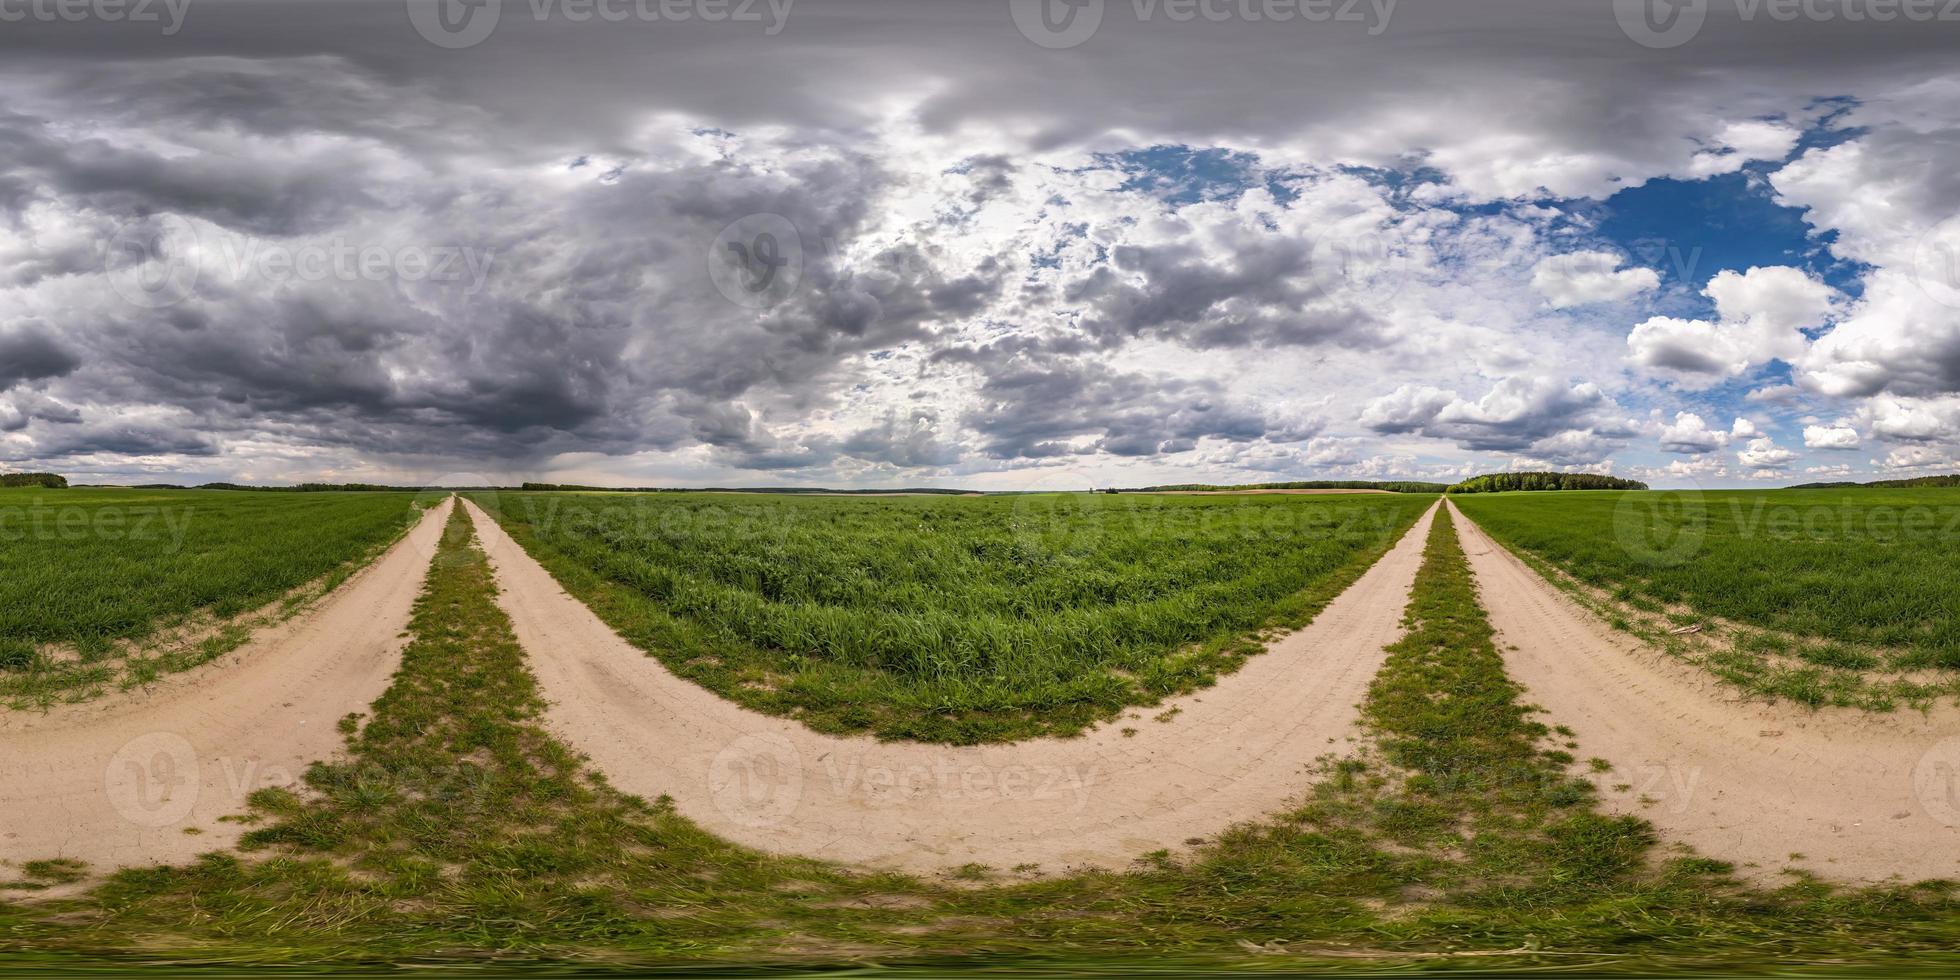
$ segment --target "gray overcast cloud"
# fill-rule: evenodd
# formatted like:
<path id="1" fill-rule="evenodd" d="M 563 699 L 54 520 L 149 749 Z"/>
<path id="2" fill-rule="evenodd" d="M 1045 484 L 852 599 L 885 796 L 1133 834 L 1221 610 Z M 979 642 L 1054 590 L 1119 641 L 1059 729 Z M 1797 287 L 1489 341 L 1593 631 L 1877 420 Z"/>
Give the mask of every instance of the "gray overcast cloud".
<path id="1" fill-rule="evenodd" d="M 1073 9 L 1014 2 L 487 0 L 476 3 L 0 3 L 0 467 L 59 470 L 81 481 L 542 479 L 619 484 L 927 484 L 996 488 L 1333 477 L 1442 476 L 1521 465 L 1570 467 L 1710 486 L 1960 469 L 1960 8 L 1887 0 L 1531 3 L 1110 0 Z"/>

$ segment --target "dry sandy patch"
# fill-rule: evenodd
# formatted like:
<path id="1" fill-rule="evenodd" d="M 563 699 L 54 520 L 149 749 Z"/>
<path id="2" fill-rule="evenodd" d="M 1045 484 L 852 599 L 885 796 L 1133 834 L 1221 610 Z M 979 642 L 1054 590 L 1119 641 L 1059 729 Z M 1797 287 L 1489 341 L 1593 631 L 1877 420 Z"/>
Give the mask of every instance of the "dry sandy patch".
<path id="1" fill-rule="evenodd" d="M 681 813 L 717 834 L 755 848 L 921 873 L 977 862 L 1003 871 L 1031 864 L 1051 873 L 1078 866 L 1120 867 L 1154 849 L 1181 850 L 1188 841 L 1283 808 L 1308 785 L 1316 761 L 1357 735 L 1358 702 L 1396 639 L 1435 508 L 1307 627 L 1279 639 L 1213 688 L 1125 716 L 1082 737 L 975 747 L 951 747 L 822 735 L 791 720 L 753 713 L 669 672 L 659 660 L 626 642 L 559 584 L 491 519 L 470 505 L 479 536 L 491 558 L 504 604 L 550 706 L 545 721 L 550 732 L 584 755 L 618 788 L 643 797 L 671 796 Z"/>
<path id="2" fill-rule="evenodd" d="M 1960 712 L 1876 714 L 1847 709 L 1743 701 L 1708 674 L 1605 625 L 1455 511 L 1457 526 L 1511 677 L 1526 687 L 1528 700 L 1548 710 L 1543 720 L 1575 730 L 1580 758 L 1604 757 L 1614 768 L 1596 779 L 1609 808 L 1649 819 L 1668 841 L 1686 843 L 1705 856 L 1736 862 L 1743 876 L 1763 882 L 1787 881 L 1781 869 L 1795 866 L 1832 880 L 1865 883 L 1895 879 L 1960 878 Z"/>

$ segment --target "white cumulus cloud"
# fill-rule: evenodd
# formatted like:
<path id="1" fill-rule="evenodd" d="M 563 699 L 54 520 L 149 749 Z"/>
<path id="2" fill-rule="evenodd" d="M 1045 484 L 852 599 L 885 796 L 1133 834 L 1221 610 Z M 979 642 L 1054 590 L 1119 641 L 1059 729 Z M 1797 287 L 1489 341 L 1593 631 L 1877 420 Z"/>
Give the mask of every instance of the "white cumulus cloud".
<path id="1" fill-rule="evenodd" d="M 1534 264 L 1531 281 L 1532 288 L 1545 297 L 1547 306 L 1559 309 L 1589 304 L 1621 302 L 1659 287 L 1659 276 L 1654 270 L 1642 267 L 1620 268 L 1623 259 L 1614 253 L 1599 251 L 1582 251 L 1548 257 Z"/>
<path id="2" fill-rule="evenodd" d="M 1835 450 L 1847 450 L 1859 448 L 1861 444 L 1861 439 L 1856 429 L 1842 423 L 1828 426 L 1816 425 L 1807 426 L 1802 430 L 1805 448 Z"/>
<path id="3" fill-rule="evenodd" d="M 1777 446 L 1772 438 L 1766 435 L 1751 439 L 1744 448 L 1736 454 L 1737 461 L 1745 467 L 1756 471 L 1779 470 L 1798 458 L 1798 454 L 1790 450 Z"/>
<path id="4" fill-rule="evenodd" d="M 1713 301 L 1718 315 L 1717 321 L 1654 316 L 1635 326 L 1627 338 L 1630 360 L 1651 374 L 1672 380 L 1685 388 L 1704 388 L 1776 359 L 1794 361 L 1804 357 L 1809 343 L 1802 330 L 1821 326 L 1838 306 L 1838 292 L 1800 269 L 1785 266 L 1752 267 L 1742 274 L 1726 269 L 1710 279 L 1703 293 Z"/>
<path id="5" fill-rule="evenodd" d="M 1664 427 L 1660 435 L 1660 445 L 1663 451 L 1686 455 L 1696 455 L 1708 453 L 1726 446 L 1729 441 L 1730 433 L 1710 428 L 1699 414 L 1688 412 L 1681 412 L 1676 415 L 1674 422 Z"/>

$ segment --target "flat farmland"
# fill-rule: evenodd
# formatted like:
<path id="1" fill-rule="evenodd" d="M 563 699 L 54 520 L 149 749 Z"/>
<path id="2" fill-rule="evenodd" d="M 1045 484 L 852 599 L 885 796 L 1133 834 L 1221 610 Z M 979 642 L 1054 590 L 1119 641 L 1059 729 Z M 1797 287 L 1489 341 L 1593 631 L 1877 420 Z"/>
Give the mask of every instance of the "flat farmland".
<path id="1" fill-rule="evenodd" d="M 141 490 L 86 488 L 52 489 L 0 489 L 0 695 L 10 699 L 43 697 L 111 680 L 119 673 L 113 662 L 127 641 L 144 641 L 160 630 L 193 620 L 214 624 L 266 605 L 305 585 L 330 588 L 367 556 L 406 529 L 416 514 L 415 494 Z M 167 663 L 146 661 L 146 668 L 185 666 L 226 649 L 236 636 L 202 636 L 198 650 Z"/>
<path id="2" fill-rule="evenodd" d="M 1900 699 L 1918 701 L 1953 688 L 1960 661 L 1960 491 L 1951 489 L 1849 489 L 1683 492 L 1657 491 L 1475 494 L 1451 498 L 1496 540 L 1549 564 L 1630 611 L 1662 614 L 1674 629 L 1729 627 L 1724 649 L 1711 653 L 1710 667 L 1747 688 L 1814 703 L 1884 705 Z"/>
<path id="3" fill-rule="evenodd" d="M 1380 556 L 1435 498 L 1429 495 L 1199 497 L 1067 494 L 974 497 L 820 498 L 757 495 L 507 493 L 472 495 L 569 589 L 630 641 L 661 658 L 674 671 L 754 709 L 797 717 L 816 729 L 961 744 L 1076 732 L 1121 710 L 1202 686 L 1258 650 L 1261 630 L 1301 626 Z"/>

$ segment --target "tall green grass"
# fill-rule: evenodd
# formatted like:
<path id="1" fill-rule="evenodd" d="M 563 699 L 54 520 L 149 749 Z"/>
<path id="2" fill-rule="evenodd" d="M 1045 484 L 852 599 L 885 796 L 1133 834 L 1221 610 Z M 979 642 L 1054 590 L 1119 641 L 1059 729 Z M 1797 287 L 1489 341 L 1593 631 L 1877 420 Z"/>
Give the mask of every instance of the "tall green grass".
<path id="1" fill-rule="evenodd" d="M 1868 976 L 1951 975 L 1960 945 L 1960 918 L 1950 883 L 1837 891 L 1797 874 L 1775 891 L 1740 886 L 1717 856 L 1671 852 L 1643 821 L 1600 813 L 1570 733 L 1541 724 L 1506 674 L 1447 516 L 1434 525 L 1406 615 L 1408 633 L 1394 645 L 1363 706 L 1378 747 L 1332 756 L 1317 777 L 1302 777 L 1300 805 L 1275 815 L 1255 815 L 1180 854 L 1148 853 L 1128 868 L 1034 877 L 1001 869 L 922 879 L 747 851 L 700 831 L 669 801 L 622 798 L 538 724 L 544 707 L 466 519 L 452 519 L 414 616 L 397 681 L 366 717 L 347 717 L 348 753 L 307 771 L 305 790 L 254 793 L 245 850 L 214 852 L 187 866 L 125 869 L 88 894 L 27 904 L 83 870 L 56 861 L 0 870 L 0 967 L 108 974 L 86 960 L 116 958 L 125 966 L 275 970 L 465 972 L 802 975 L 825 967 L 852 975 L 1169 975 L 1351 973 L 1411 975 L 1829 975 L 1863 966 Z"/>
<path id="2" fill-rule="evenodd" d="M 656 654 L 678 672 L 754 708 L 799 717 L 821 730 L 961 743 L 1074 732 L 1121 709 L 1205 684 L 1258 648 L 1247 637 L 1265 626 L 1300 626 L 1380 555 L 1434 498 L 1409 495 L 1198 497 L 1075 494 L 886 498 L 559 493 L 474 495 L 569 588 L 630 640 Z"/>
<path id="3" fill-rule="evenodd" d="M 163 491 L 83 488 L 53 489 L 0 489 L 0 692 L 17 693 L 25 675 L 75 671 L 115 652 L 119 641 L 145 639 L 157 628 L 196 615 L 225 618 L 263 606 L 299 586 L 338 571 L 403 530 L 416 514 L 413 494 L 267 493 L 220 491 Z M 39 651 L 51 645 L 68 653 L 52 660 Z"/>
<path id="4" fill-rule="evenodd" d="M 1848 649 L 1825 653 L 1850 669 L 1884 666 L 1890 669 L 1960 668 L 1960 491 L 1949 489 L 1853 489 L 1527 494 L 1494 494 L 1457 498 L 1457 505 L 1497 540 L 1537 555 L 1589 585 L 1607 589 L 1648 608 L 1679 605 L 1732 622 L 1845 644 L 1889 649 L 1894 655 L 1882 658 Z"/>

